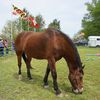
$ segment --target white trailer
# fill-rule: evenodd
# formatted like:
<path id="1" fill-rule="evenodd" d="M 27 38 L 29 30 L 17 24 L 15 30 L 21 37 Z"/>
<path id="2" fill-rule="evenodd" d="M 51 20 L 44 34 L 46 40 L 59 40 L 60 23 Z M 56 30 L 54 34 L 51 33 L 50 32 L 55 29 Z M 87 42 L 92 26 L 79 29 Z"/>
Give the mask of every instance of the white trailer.
<path id="1" fill-rule="evenodd" d="M 89 36 L 88 38 L 89 42 L 88 40 L 88 46 L 93 47 L 100 47 L 100 36 Z"/>

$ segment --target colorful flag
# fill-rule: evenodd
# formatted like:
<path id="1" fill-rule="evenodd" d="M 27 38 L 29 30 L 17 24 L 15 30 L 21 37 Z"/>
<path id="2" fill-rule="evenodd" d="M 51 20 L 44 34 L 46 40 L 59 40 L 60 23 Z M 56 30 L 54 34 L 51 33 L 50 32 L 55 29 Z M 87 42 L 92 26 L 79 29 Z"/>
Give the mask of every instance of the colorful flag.
<path id="1" fill-rule="evenodd" d="M 26 17 L 26 13 L 24 11 L 13 5 L 13 12 L 11 12 L 15 15 L 18 15 L 22 18 Z"/>
<path id="2" fill-rule="evenodd" d="M 30 22 L 29 26 L 30 24 L 30 28 L 31 27 L 39 28 L 40 26 L 40 25 L 36 23 L 35 19 L 31 16 L 27 16 L 26 12 L 25 12 L 17 7 L 13 5 L 13 13 L 12 11 L 13 15 L 19 15 L 21 18 Z"/>

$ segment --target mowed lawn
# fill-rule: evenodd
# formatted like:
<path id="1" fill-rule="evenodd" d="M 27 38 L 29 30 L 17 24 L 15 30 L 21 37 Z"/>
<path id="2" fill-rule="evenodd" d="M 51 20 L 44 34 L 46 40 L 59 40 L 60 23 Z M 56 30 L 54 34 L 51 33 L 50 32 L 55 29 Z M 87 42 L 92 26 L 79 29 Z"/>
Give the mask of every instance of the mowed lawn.
<path id="1" fill-rule="evenodd" d="M 84 72 L 84 90 L 83 94 L 77 95 L 73 93 L 72 92 L 70 83 L 68 79 L 68 68 L 66 63 L 64 59 L 62 59 L 56 63 L 57 72 L 58 76 L 58 83 L 63 95 L 63 97 L 57 97 L 54 93 L 51 74 L 50 73 L 49 80 L 49 87 L 48 89 L 44 89 L 43 86 L 43 78 L 45 73 L 47 62 L 46 60 L 37 60 L 33 59 L 31 63 L 33 68 L 31 71 L 31 72 L 33 79 L 34 80 L 30 81 L 27 79 L 26 68 L 25 64 L 23 61 L 22 68 L 22 77 L 23 77 L 21 81 L 18 80 L 18 76 L 17 71 L 18 73 L 17 61 L 16 56 L 15 54 L 6 56 L 4 57 L 0 57 L 0 100 L 100 100 L 100 56 L 87 56 L 87 54 L 95 54 L 99 53 L 100 55 L 100 48 L 94 48 L 82 47 L 78 47 L 78 50 L 80 54 L 82 61 L 85 65 Z"/>

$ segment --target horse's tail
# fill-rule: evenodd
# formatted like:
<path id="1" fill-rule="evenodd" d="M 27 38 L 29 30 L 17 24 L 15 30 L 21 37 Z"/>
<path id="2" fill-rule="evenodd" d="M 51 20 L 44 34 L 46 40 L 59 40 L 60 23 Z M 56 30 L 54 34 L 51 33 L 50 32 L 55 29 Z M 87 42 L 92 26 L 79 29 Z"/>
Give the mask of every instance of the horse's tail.
<path id="1" fill-rule="evenodd" d="M 22 57 L 25 63 L 26 63 L 27 58 L 25 54 L 25 52 L 23 52 L 22 55 Z M 30 69 L 33 69 L 31 65 L 30 64 Z"/>
<path id="2" fill-rule="evenodd" d="M 26 59 L 27 59 L 24 51 L 22 54 L 22 57 L 25 63 L 26 63 Z"/>

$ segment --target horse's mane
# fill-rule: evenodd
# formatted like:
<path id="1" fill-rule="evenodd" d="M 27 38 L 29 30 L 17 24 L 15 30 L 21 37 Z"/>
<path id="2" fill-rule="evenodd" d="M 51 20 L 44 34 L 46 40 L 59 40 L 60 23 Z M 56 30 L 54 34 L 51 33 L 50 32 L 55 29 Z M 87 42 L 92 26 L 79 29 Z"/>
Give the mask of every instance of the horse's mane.
<path id="1" fill-rule="evenodd" d="M 75 45 L 71 39 L 70 39 L 68 35 L 64 33 L 59 30 L 56 31 L 60 32 L 63 37 L 67 40 L 74 50 L 76 59 L 75 59 L 78 66 L 78 67 L 82 67 L 81 60 L 77 49 Z"/>
<path id="2" fill-rule="evenodd" d="M 75 57 L 76 63 L 78 67 L 82 67 L 82 65 L 80 57 L 76 47 L 72 40 L 70 39 L 68 35 L 59 30 L 53 29 L 47 29 L 49 30 L 57 32 L 61 34 L 65 39 L 65 41 L 66 39 L 68 43 L 69 41 L 69 43 L 72 47 L 75 53 Z"/>

